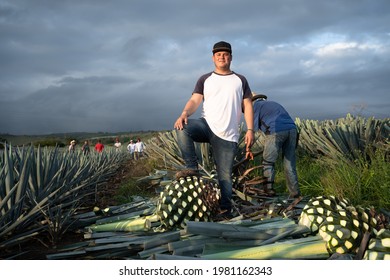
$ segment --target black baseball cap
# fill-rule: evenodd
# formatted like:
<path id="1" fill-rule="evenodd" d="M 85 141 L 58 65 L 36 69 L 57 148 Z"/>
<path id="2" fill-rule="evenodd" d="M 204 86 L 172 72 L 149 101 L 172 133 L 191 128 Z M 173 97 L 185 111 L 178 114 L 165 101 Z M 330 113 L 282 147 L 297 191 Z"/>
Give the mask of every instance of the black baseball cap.
<path id="1" fill-rule="evenodd" d="M 225 51 L 230 53 L 231 54 L 232 52 L 231 45 L 228 43 L 224 41 L 220 41 L 220 42 L 215 43 L 213 47 L 213 49 L 212 51 L 214 55 L 216 52 Z"/>

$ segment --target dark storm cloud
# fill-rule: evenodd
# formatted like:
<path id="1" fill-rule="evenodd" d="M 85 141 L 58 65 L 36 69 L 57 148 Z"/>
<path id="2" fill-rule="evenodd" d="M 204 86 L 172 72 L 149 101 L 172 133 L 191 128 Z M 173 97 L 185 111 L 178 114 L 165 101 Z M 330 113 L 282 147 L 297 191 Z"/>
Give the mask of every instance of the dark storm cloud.
<path id="1" fill-rule="evenodd" d="M 326 1 L 297 0 L 293 1 L 267 1 L 249 0 L 229 2 L 220 0 L 194 1 L 171 0 L 163 1 L 96 1 L 2 0 L 0 6 L 0 132 L 27 134 L 79 131 L 169 130 L 191 93 L 197 78 L 202 74 L 212 70 L 211 47 L 217 40 L 227 40 L 233 44 L 233 70 L 246 76 L 253 91 L 265 93 L 285 106 L 294 117 L 317 119 L 344 117 L 348 112 L 381 118 L 389 117 L 390 35 L 390 4 L 387 0 L 369 1 L 360 0 Z"/>

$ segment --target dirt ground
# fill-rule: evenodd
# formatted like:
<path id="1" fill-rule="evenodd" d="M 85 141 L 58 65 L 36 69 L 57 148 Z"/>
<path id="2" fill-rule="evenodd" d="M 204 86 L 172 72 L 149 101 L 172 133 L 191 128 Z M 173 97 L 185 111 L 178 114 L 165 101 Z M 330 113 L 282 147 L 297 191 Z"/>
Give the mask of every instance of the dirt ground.
<path id="1" fill-rule="evenodd" d="M 117 171 L 113 177 L 107 182 L 101 185 L 98 190 L 97 197 L 97 201 L 91 201 L 91 207 L 97 206 L 103 208 L 109 206 L 118 205 L 118 201 L 116 201 L 115 197 L 120 187 L 123 183 L 128 181 L 132 178 L 139 178 L 144 176 L 148 176 L 150 172 L 152 172 L 151 168 L 147 165 L 147 159 L 142 159 L 138 161 L 132 160 L 126 161 Z"/>

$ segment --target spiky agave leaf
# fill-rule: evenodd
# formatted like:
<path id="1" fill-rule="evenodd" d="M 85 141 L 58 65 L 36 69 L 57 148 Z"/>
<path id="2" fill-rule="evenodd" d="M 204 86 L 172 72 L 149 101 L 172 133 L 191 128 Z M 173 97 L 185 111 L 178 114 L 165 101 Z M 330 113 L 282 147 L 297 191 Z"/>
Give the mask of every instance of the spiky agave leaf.
<path id="1" fill-rule="evenodd" d="M 360 153 L 364 153 L 368 145 L 379 147 L 383 145 L 388 147 L 388 128 L 389 118 L 381 120 L 372 117 L 368 118 L 356 117 L 349 114 L 344 118 L 341 118 L 334 121 L 332 120 L 317 121 L 311 120 L 303 120 L 296 118 L 295 122 L 300 132 L 300 138 L 299 142 L 300 146 L 314 155 L 323 154 L 326 158 L 338 161 L 343 160 L 353 160 L 359 157 Z"/>

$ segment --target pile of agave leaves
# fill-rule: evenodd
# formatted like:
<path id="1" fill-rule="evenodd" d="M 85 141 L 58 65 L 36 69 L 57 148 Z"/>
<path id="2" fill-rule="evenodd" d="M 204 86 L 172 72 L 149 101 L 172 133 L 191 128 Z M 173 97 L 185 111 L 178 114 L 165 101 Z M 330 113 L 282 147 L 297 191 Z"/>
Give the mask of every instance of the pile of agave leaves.
<path id="1" fill-rule="evenodd" d="M 297 225 L 297 219 L 302 209 L 305 205 L 305 199 L 290 199 L 286 197 L 271 197 L 251 187 L 251 195 L 245 194 L 238 189 L 234 189 L 234 206 L 238 214 L 234 219 L 219 222 L 205 221 L 188 221 L 184 228 L 179 228 L 166 229 L 162 228 L 159 218 L 156 214 L 157 199 L 147 199 L 140 197 L 133 197 L 133 202 L 123 205 L 94 210 L 90 212 L 74 215 L 74 224 L 84 231 L 84 241 L 59 248 L 57 253 L 47 255 L 47 259 L 187 259 L 191 258 L 222 259 L 229 258 L 226 252 L 235 253 L 234 258 L 254 257 L 253 253 L 246 253 L 242 256 L 236 256 L 237 252 L 260 247 L 266 249 L 266 245 L 280 241 L 287 242 L 280 245 L 285 249 L 277 254 L 273 251 L 272 256 L 263 252 L 262 258 L 295 258 L 325 259 L 329 257 L 322 239 L 317 236 L 308 236 L 310 229 Z M 170 172 L 162 171 L 157 171 L 152 175 L 141 179 L 144 185 L 146 180 L 158 190 L 171 181 L 167 176 Z M 291 246 L 299 248 L 302 244 L 320 246 L 324 249 L 320 254 L 308 255 L 298 255 L 291 250 Z"/>

